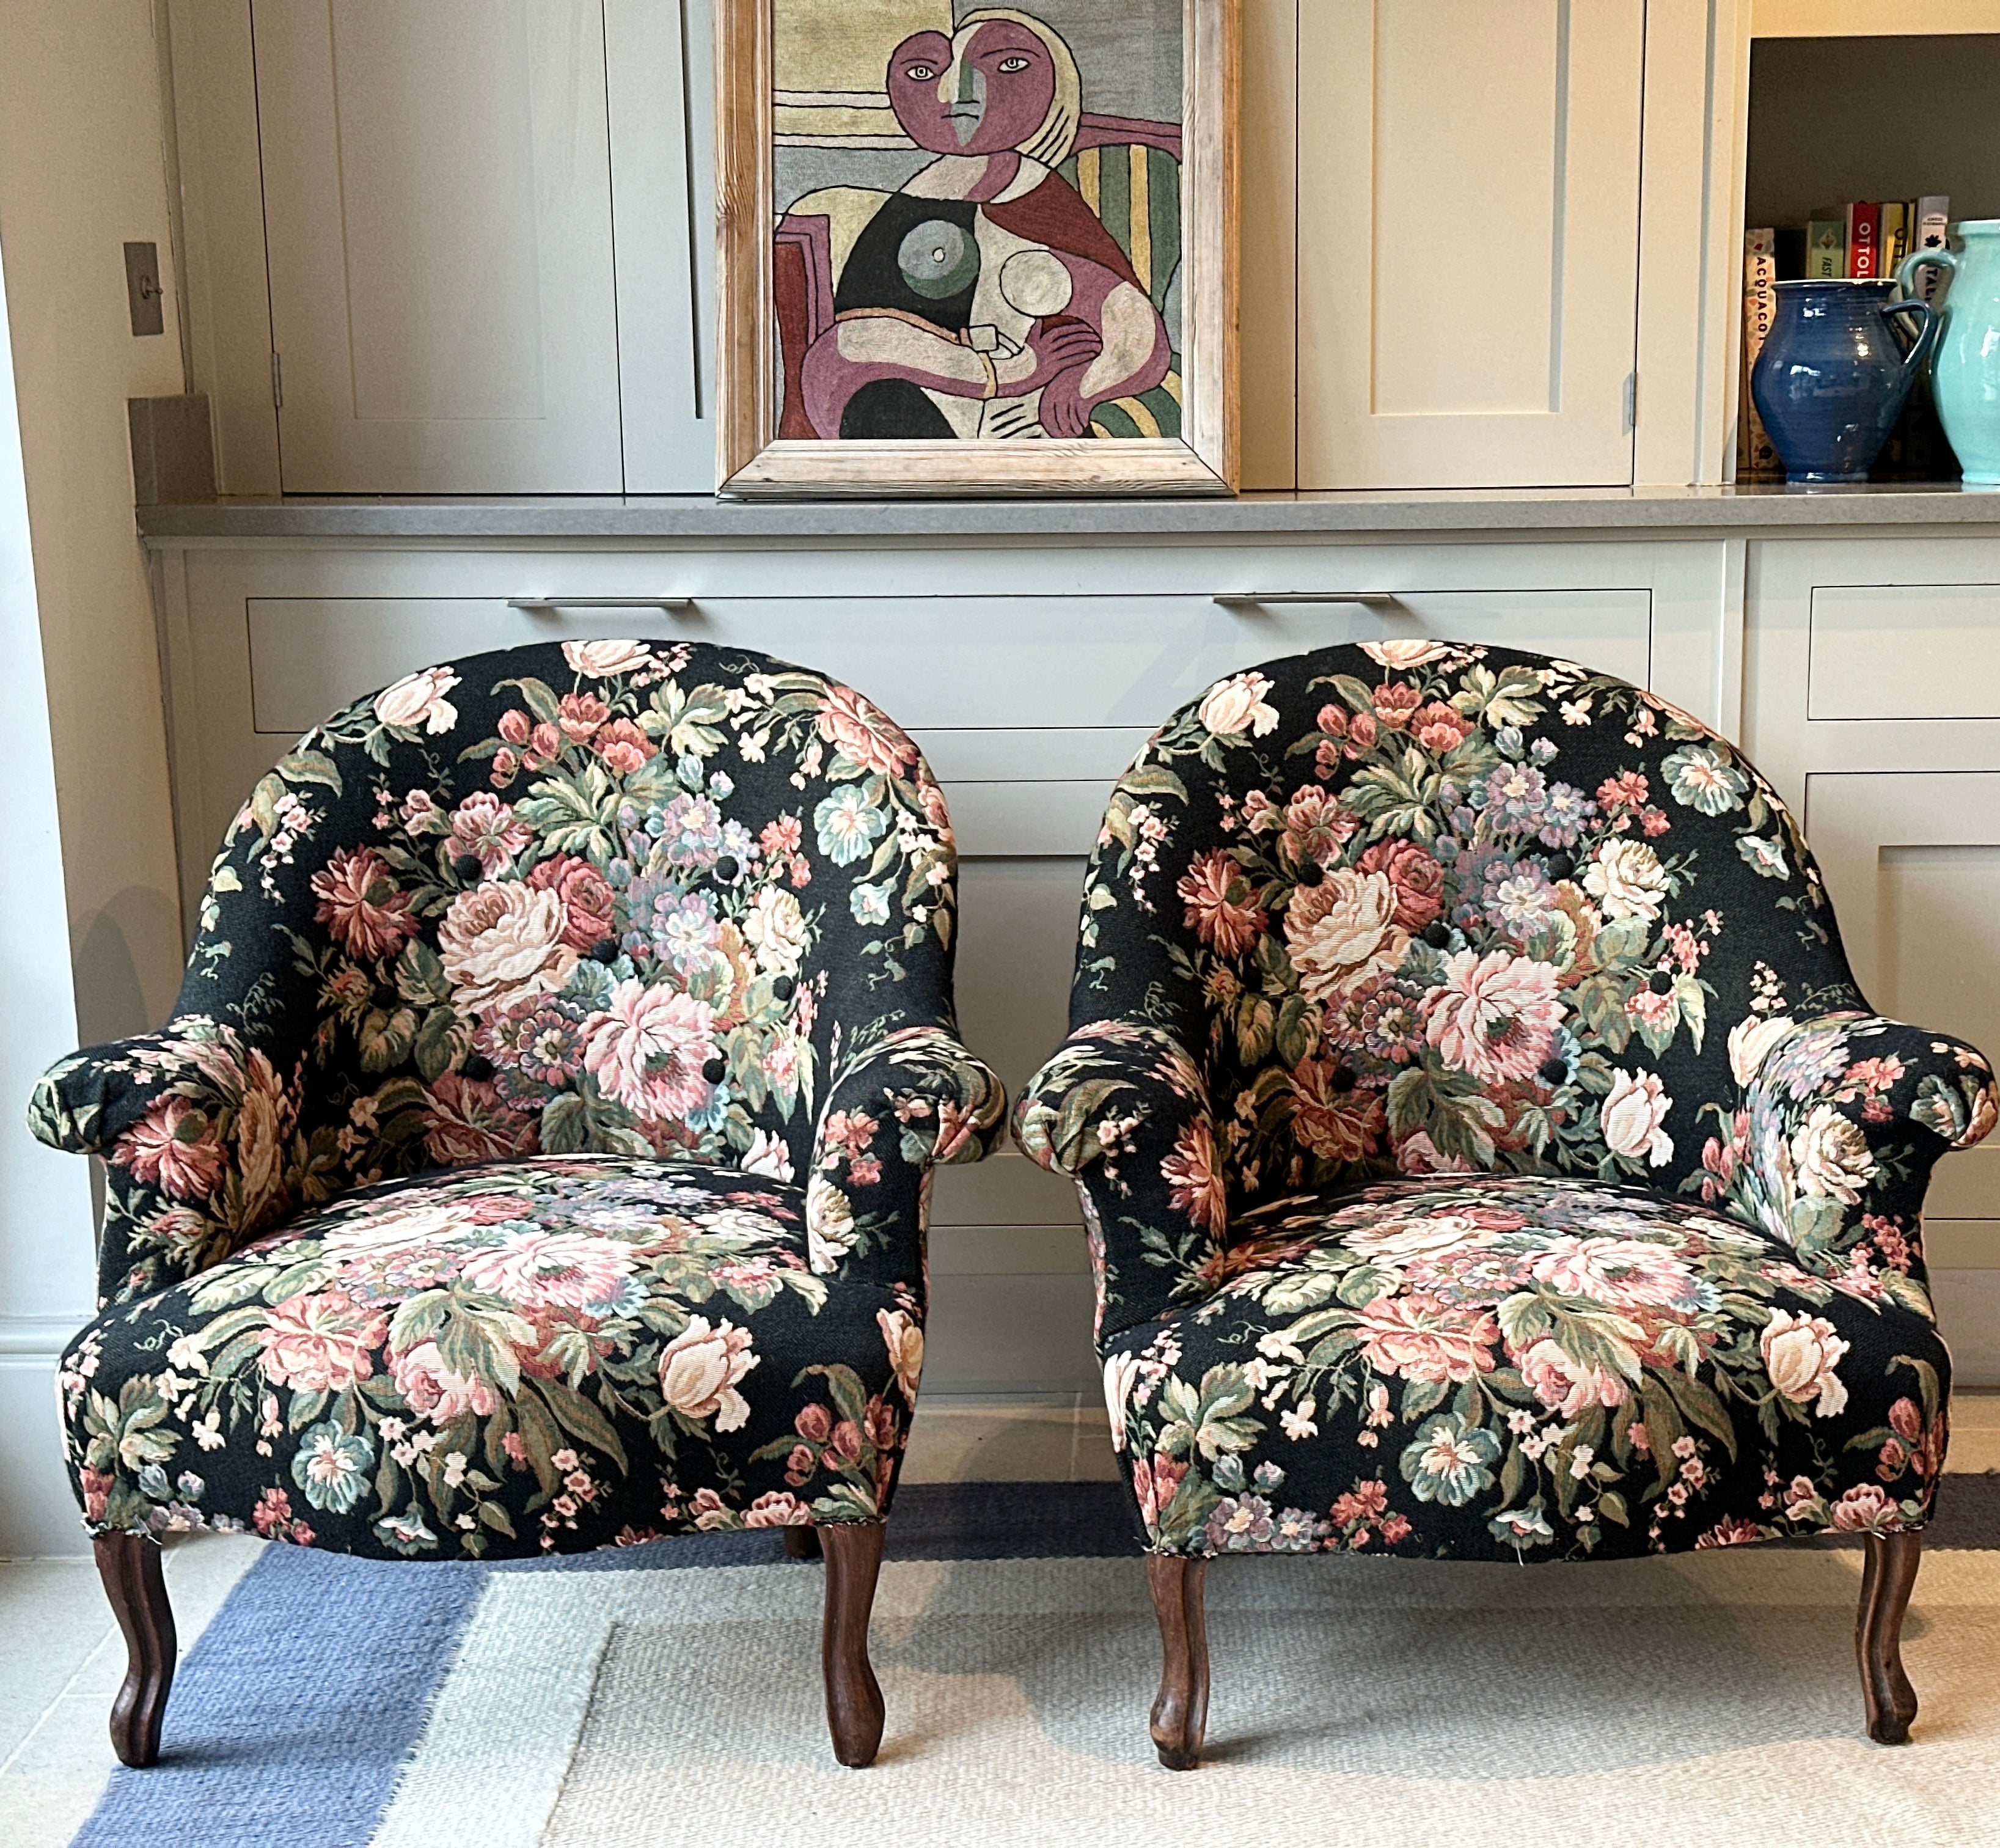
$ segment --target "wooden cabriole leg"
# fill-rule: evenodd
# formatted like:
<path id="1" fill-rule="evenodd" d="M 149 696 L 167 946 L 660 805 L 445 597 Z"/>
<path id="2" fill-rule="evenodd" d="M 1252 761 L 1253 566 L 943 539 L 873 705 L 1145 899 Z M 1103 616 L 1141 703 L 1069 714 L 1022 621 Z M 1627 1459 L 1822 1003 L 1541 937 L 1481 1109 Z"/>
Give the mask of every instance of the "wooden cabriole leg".
<path id="1" fill-rule="evenodd" d="M 869 1659 L 867 1642 L 870 1619 L 883 1550 L 884 1529 L 880 1522 L 866 1524 L 828 1524 L 817 1530 L 825 1558 L 826 1572 L 822 1638 L 822 1662 L 828 1725 L 836 1757 L 849 1767 L 863 1768 L 873 1762 L 884 1725 L 884 1701 Z"/>
<path id="2" fill-rule="evenodd" d="M 1199 1765 L 1204 1739 L 1209 1692 L 1209 1667 L 1203 1599 L 1207 1561 L 1149 1553 L 1147 1565 L 1150 1588 L 1161 1637 L 1163 1665 L 1159 1690 L 1151 1713 L 1151 1733 L 1161 1764 L 1171 1770 L 1192 1770 Z"/>
<path id="3" fill-rule="evenodd" d="M 136 1768 L 150 1766 L 158 1758 L 163 1715 L 176 1663 L 177 1634 L 163 1577 L 161 1548 L 150 1537 L 130 1533 L 111 1533 L 95 1537 L 93 1550 L 103 1586 L 128 1647 L 127 1673 L 113 1704 L 109 1729 L 116 1755 L 125 1765 Z"/>
<path id="4" fill-rule="evenodd" d="M 1901 1628 L 1920 1561 L 1921 1534 L 1912 1531 L 1866 1536 L 1866 1555 L 1856 1626 L 1856 1645 L 1870 1737 L 1879 1744 L 1905 1744 L 1918 1710 L 1917 1697 L 1903 1667 L 1900 1654 Z"/>
<path id="5" fill-rule="evenodd" d="M 818 1560 L 823 1556 L 817 1528 L 808 1524 L 786 1526 L 783 1530 L 784 1553 L 788 1558 L 802 1561 Z"/>

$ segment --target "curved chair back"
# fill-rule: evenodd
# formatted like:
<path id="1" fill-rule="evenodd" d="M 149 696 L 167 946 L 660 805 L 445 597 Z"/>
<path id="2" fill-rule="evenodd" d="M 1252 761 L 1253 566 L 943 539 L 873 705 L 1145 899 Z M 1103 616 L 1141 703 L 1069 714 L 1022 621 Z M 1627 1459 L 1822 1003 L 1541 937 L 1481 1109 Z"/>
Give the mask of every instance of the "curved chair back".
<path id="1" fill-rule="evenodd" d="M 489 652 L 418 671 L 308 732 L 262 780 L 234 822 L 212 872 L 177 1015 L 215 1023 L 215 1109 L 182 1108 L 174 1162 L 198 1164 L 224 1110 L 246 1173 L 245 1198 L 225 1206 L 231 1244 L 298 1206 L 378 1179 L 533 1153 L 599 1150 L 696 1160 L 807 1181 L 818 1110 L 843 1068 L 906 1023 L 950 1022 L 957 859 L 942 794 L 914 744 L 863 696 L 823 676 L 749 650 L 681 641 L 583 641 Z M 186 1242 L 213 1260 L 215 1228 L 195 1228 Z"/>
<path id="2" fill-rule="evenodd" d="M 1209 1125 L 1179 1156 L 1179 1188 L 1200 1202 L 1215 1234 L 1248 1207 L 1301 1190 L 1450 1169 L 1550 1171 L 1673 1187 L 1725 1158 L 1742 1076 L 1755 1066 L 1762 1024 L 1859 1006 L 1819 874 L 1776 794 L 1732 746 L 1692 717 L 1623 679 L 1526 652 L 1422 641 L 1329 648 L 1269 662 L 1220 682 L 1172 715 L 1118 783 L 1088 874 L 1071 1021 L 1154 1020 L 1204 1065 Z"/>

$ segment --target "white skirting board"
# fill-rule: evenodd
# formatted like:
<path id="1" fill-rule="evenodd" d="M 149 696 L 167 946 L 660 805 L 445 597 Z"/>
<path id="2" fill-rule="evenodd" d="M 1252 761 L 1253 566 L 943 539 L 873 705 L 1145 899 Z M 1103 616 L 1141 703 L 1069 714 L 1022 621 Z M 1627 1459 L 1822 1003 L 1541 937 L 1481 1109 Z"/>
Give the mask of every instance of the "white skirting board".
<path id="1" fill-rule="evenodd" d="M 62 1464 L 54 1380 L 56 1354 L 0 1351 L 0 1558 L 40 1558 L 82 1554 L 90 1548 Z"/>

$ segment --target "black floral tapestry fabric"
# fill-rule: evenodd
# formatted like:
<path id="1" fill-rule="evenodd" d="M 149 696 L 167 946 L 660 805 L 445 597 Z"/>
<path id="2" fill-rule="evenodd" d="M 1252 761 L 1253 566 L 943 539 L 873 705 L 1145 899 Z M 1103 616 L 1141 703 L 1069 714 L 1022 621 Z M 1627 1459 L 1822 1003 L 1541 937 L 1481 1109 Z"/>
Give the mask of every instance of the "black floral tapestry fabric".
<path id="1" fill-rule="evenodd" d="M 909 738 L 853 690 L 761 655 L 686 643 L 593 640 L 495 652 L 415 672 L 310 732 L 256 787 L 215 861 L 177 1014 L 165 1030 L 62 1061 L 36 1089 L 30 1124 L 45 1142 L 102 1156 L 109 1174 L 99 1317 L 71 1347 L 58 1376 L 73 1478 L 92 1530 L 235 1527 L 380 1556 L 445 1557 L 573 1550 L 698 1528 L 877 1520 L 887 1508 L 917 1390 L 925 1307 L 922 1242 L 932 1168 L 988 1153 L 1005 1117 L 998 1081 L 959 1044 L 952 1007 L 956 853 L 942 794 Z"/>
<path id="2" fill-rule="evenodd" d="M 1098 1337 L 1113 1434 L 1151 1546 L 1175 1553 L 1363 1548 L 1429 1556 L 1547 1559 L 1669 1551 L 1805 1533 L 1915 1527 L 1927 1518 L 1946 1443 L 1950 1360 L 1936 1330 L 1922 1253 L 1921 1207 L 1934 1161 L 1983 1138 L 1996 1116 L 1992 1072 L 1970 1046 L 1870 1014 L 1851 978 L 1820 874 L 1776 794 L 1726 741 L 1650 693 L 1571 663 L 1489 648 L 1414 640 L 1326 649 L 1235 674 L 1172 717 L 1118 783 L 1087 874 L 1069 1039 L 1030 1082 L 1015 1116 L 1023 1149 L 1079 1184 L 1098 1286 Z"/>

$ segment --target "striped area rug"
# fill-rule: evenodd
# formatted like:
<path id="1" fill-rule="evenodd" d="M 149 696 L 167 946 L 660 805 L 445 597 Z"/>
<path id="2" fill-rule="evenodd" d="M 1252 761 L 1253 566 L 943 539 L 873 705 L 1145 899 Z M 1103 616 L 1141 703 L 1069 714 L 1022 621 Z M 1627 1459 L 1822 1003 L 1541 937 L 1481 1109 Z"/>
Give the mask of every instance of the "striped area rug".
<path id="1" fill-rule="evenodd" d="M 818 1684 L 818 1566 L 783 1560 L 775 1534 L 714 1537 L 528 1567 L 384 1566 L 273 1547 L 246 1575 L 182 1669 L 157 1768 L 116 1773 L 76 1842 L 86 1848 L 197 1843 L 207 1848 L 638 1848 L 668 1844 L 1133 1844 L 1173 1840 L 1317 1844 L 1691 1845 L 1745 1841 L 2000 1845 L 2000 1476 L 1950 1479 L 1905 1630 L 1905 1657 L 1924 1705 L 1911 1747 L 1885 1750 L 1863 1737 L 1852 1642 L 1859 1551 L 1818 1543 L 1565 1569 L 1330 1558 L 1223 1560 L 1208 1576 L 1214 1690 L 1208 1763 L 1190 1775 L 1158 1768 L 1144 1728 L 1158 1662 L 1155 1634 L 1120 1490 L 1112 1484 L 912 1485 L 900 1496 L 877 1607 L 873 1653 L 890 1710 L 882 1756 L 866 1773 L 842 1770 L 828 1749 Z"/>

